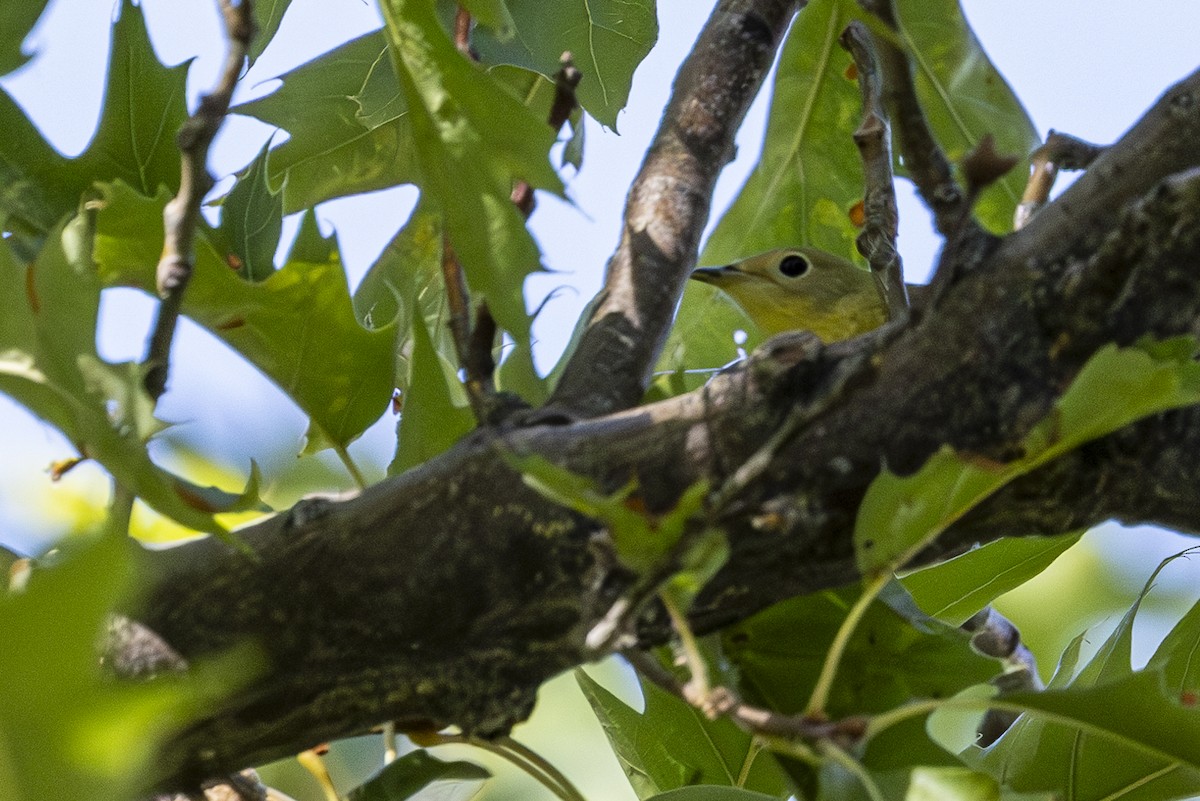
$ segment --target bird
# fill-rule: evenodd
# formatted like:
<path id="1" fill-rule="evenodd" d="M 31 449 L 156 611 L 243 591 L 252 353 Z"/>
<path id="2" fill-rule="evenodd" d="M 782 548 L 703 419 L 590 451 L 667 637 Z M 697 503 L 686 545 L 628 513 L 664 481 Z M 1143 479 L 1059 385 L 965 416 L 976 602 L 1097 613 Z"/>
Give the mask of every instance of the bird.
<path id="1" fill-rule="evenodd" d="M 691 278 L 716 287 L 726 293 L 767 336 L 794 330 L 809 330 L 825 343 L 848 339 L 879 327 L 887 320 L 887 310 L 871 273 L 856 266 L 849 260 L 812 248 L 800 247 L 771 250 L 725 266 L 697 268 L 691 274 Z"/>

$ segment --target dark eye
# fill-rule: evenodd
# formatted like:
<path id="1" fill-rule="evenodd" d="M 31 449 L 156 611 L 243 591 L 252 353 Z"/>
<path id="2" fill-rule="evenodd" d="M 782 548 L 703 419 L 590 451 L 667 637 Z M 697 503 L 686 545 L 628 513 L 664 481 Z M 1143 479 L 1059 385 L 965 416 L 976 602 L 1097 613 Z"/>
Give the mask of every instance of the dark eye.
<path id="1" fill-rule="evenodd" d="M 789 254 L 780 261 L 779 265 L 779 269 L 782 274 L 788 277 L 798 277 L 806 273 L 810 267 L 810 263 L 804 256 L 797 254 Z"/>

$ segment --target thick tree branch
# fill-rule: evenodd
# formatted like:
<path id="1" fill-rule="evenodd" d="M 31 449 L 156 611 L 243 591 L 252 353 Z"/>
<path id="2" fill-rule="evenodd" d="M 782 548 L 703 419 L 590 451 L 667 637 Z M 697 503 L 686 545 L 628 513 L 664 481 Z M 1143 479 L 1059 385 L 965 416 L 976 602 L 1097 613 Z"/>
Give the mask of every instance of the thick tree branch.
<path id="1" fill-rule="evenodd" d="M 732 158 L 734 136 L 767 71 L 796 4 L 795 0 L 720 0 L 679 74 L 662 122 L 627 198 L 621 241 L 609 263 L 604 287 L 594 305 L 585 331 L 548 405 L 577 417 L 590 417 L 633 406 L 641 400 L 671 323 L 677 301 L 696 260 L 700 235 L 709 215 L 713 186 L 721 170 Z"/>
<path id="2" fill-rule="evenodd" d="M 133 614 L 188 661 L 253 639 L 267 656 L 263 677 L 175 740 L 162 786 L 178 787 L 393 720 L 413 729 L 456 723 L 472 734 L 500 735 L 528 713 L 540 681 L 591 656 L 584 638 L 636 577 L 595 557 L 589 543 L 600 526 L 533 493 L 509 467 L 501 449 L 541 455 L 614 489 L 636 477 L 640 502 L 653 514 L 670 508 L 698 479 L 720 488 L 768 444 L 798 407 L 821 410 L 767 452 L 769 461 L 725 498 L 714 519 L 730 537 L 731 557 L 691 609 L 691 625 L 702 631 L 726 625 L 782 598 L 856 580 L 852 533 L 860 499 L 882 468 L 909 474 L 945 443 L 975 459 L 1005 462 L 1017 457 L 1023 435 L 1044 417 L 1090 356 L 1107 343 L 1200 332 L 1200 79 L 1199 73 L 1176 85 L 1085 177 L 997 248 L 970 254 L 978 263 L 947 288 L 937 307 L 897 335 L 864 337 L 820 348 L 805 336 L 778 338 L 697 392 L 653 405 L 567 425 L 476 432 L 442 456 L 345 501 L 309 500 L 242 533 L 255 561 L 210 540 L 143 557 L 145 592 Z M 1011 483 L 966 515 L 918 558 L 927 561 L 973 542 L 1070 530 L 1113 518 L 1200 533 L 1200 406 L 1157 415 L 1084 446 Z M 651 615 L 641 620 L 642 635 L 651 641 L 668 630 Z"/>

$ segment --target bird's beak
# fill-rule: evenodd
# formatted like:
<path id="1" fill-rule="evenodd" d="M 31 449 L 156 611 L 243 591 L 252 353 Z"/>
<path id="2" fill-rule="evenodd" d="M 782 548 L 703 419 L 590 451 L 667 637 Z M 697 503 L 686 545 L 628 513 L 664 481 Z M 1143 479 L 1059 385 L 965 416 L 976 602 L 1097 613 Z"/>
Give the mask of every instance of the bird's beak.
<path id="1" fill-rule="evenodd" d="M 714 285 L 720 285 L 727 282 L 731 278 L 742 274 L 736 265 L 727 265 L 718 267 L 704 267 L 695 269 L 690 275 L 691 278 L 702 282 Z"/>

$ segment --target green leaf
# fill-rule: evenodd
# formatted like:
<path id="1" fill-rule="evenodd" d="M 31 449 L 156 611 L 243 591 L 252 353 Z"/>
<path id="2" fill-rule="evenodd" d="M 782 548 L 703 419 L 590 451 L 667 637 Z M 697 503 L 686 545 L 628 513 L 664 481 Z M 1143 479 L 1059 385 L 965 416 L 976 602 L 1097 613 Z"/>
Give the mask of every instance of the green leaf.
<path id="1" fill-rule="evenodd" d="M 515 32 L 514 22 L 505 0 L 462 0 L 461 6 L 466 9 L 477 22 L 491 29 L 497 39 L 508 40 L 512 38 Z"/>
<path id="2" fill-rule="evenodd" d="M 193 665 L 186 677 L 163 676 L 150 683 L 116 683 L 102 678 L 95 648 L 109 612 L 123 594 L 130 575 L 128 541 L 113 536 L 72 549 L 54 566 L 34 570 L 25 592 L 0 596 L 0 668 L 5 680 L 0 685 L 0 796 L 9 801 L 40 801 L 53 798 L 119 801 L 143 795 L 159 764 L 157 748 L 173 733 L 213 707 L 225 693 L 251 678 L 253 664 L 245 653 L 208 665 Z"/>
<path id="3" fill-rule="evenodd" d="M 26 63 L 29 57 L 22 52 L 22 45 L 26 37 L 42 14 L 48 0 L 25 0 L 21 2 L 12 2 L 0 4 L 0 75 L 9 73 Z"/>
<path id="4" fill-rule="evenodd" d="M 780 54 L 762 156 L 734 203 L 723 215 L 701 254 L 702 264 L 725 264 L 772 248 L 810 245 L 847 258 L 856 258 L 855 230 L 848 212 L 863 194 L 861 161 L 851 136 L 861 117 L 860 94 L 856 82 L 846 76 L 852 59 L 837 43 L 838 36 L 857 12 L 853 4 L 838 0 L 813 0 L 798 14 Z"/>
<path id="5" fill-rule="evenodd" d="M 92 233 L 88 217 L 81 216 L 51 232 L 34 265 L 21 266 L 6 243 L 0 243 L 0 296 L 9 299 L 4 314 L 0 316 L 0 390 L 60 430 L 84 457 L 98 460 L 119 482 L 158 511 L 198 531 L 225 534 L 225 528 L 212 517 L 214 513 L 227 510 L 196 503 L 187 486 L 149 460 L 145 442 L 164 426 L 153 417 L 153 404 L 143 388 L 144 370 L 139 365 L 106 363 L 96 353 L 95 340 L 100 288 L 91 269 Z"/>
<path id="6" fill-rule="evenodd" d="M 248 55 L 248 66 L 252 67 L 256 60 L 265 50 L 272 40 L 278 30 L 284 15 L 290 4 L 291 0 L 254 0 L 252 11 L 256 26 L 255 35 L 250 44 Z"/>
<path id="7" fill-rule="evenodd" d="M 195 270 L 183 303 L 183 313 L 221 338 L 275 382 L 309 416 L 314 432 L 330 443 L 343 448 L 383 414 L 392 394 L 396 327 L 389 325 L 368 332 L 356 320 L 335 240 L 321 238 L 311 214 L 303 221 L 298 239 L 284 266 L 259 283 L 248 283 L 227 266 L 229 257 L 218 252 L 202 231 L 197 233 Z M 101 195 L 95 258 L 101 281 L 107 286 L 134 286 L 153 293 L 155 265 L 162 247 L 162 209 L 167 199 L 164 193 L 153 199 L 142 197 L 120 182 L 99 187 Z"/>
<path id="8" fill-rule="evenodd" d="M 435 350 L 423 317 L 414 311 L 412 317 L 412 350 L 411 373 L 403 397 L 396 455 L 388 470 L 389 474 L 397 474 L 417 465 L 445 451 L 474 428 L 475 420 L 472 411 L 466 407 L 465 394 L 452 365 L 444 361 Z"/>
<path id="9" fill-rule="evenodd" d="M 1028 711 L 987 751 L 972 747 L 962 754 L 968 763 L 986 770 L 1020 791 L 1058 790 L 1070 786 L 1073 798 L 1086 801 L 1117 797 L 1148 800 L 1188 796 L 1200 791 L 1200 708 L 1196 707 L 1195 650 L 1200 637 L 1200 616 L 1193 610 L 1176 624 L 1144 671 L 1133 672 L 1131 662 L 1133 626 L 1140 604 L 1171 557 L 1160 564 L 1147 581 L 1137 599 L 1088 664 L 1076 674 L 1075 665 L 1081 640 L 1074 642 L 1046 692 L 1002 696 L 997 701 Z"/>
<path id="10" fill-rule="evenodd" d="M 798 15 L 781 53 L 761 159 L 736 200 L 722 218 L 702 253 L 702 263 L 723 264 L 773 248 L 808 245 L 851 258 L 857 258 L 849 210 L 863 195 L 861 162 L 851 136 L 861 117 L 861 100 L 856 82 L 847 77 L 851 59 L 836 42 L 849 20 L 863 15 L 851 0 L 812 0 Z M 987 134 L 994 135 L 999 152 L 1025 157 L 1039 140 L 1025 111 L 983 51 L 958 7 L 958 0 L 904 0 L 898 3 L 899 41 L 911 55 L 919 95 L 933 131 L 951 161 L 959 160 Z M 1010 231 L 1012 214 L 1025 183 L 1025 171 L 1017 167 L 983 194 L 974 211 L 986 225 L 997 231 Z"/>
<path id="11" fill-rule="evenodd" d="M 908 788 L 903 801 L 1000 801 L 1000 789 L 994 779 L 966 768 L 936 768 L 920 767 L 913 770 Z"/>
<path id="12" fill-rule="evenodd" d="M 357 38 L 282 75 L 282 86 L 269 96 L 235 106 L 230 111 L 254 117 L 288 131 L 291 139 L 271 150 L 267 167 L 273 191 L 282 191 L 284 214 L 291 214 L 330 199 L 415 182 L 419 174 L 412 143 L 412 132 L 404 98 L 399 92 L 382 31 L 376 31 Z"/>
<path id="13" fill-rule="evenodd" d="M 997 152 L 1022 158 L 1021 164 L 984 192 L 974 207 L 974 214 L 990 229 L 1001 234 L 1012 230 L 1013 213 L 1027 181 L 1027 157 L 1039 143 L 1037 132 L 1019 100 L 988 58 L 963 15 L 959 0 L 901 0 L 898 4 L 899 35 L 913 62 L 918 96 L 936 138 L 951 161 L 958 162 L 988 134 L 994 136 Z"/>
<path id="14" fill-rule="evenodd" d="M 114 27 L 104 106 L 97 134 L 83 154 L 73 163 L 82 189 L 94 181 L 122 180 L 141 193 L 152 197 L 162 186 L 176 192 L 180 179 L 180 156 L 175 137 L 187 117 L 185 101 L 187 64 L 168 68 L 159 62 L 150 42 L 141 9 L 128 0 L 123 0 L 120 18 Z"/>
<path id="15" fill-rule="evenodd" d="M 365 784 L 349 793 L 349 801 L 403 801 L 414 796 L 429 785 L 439 781 L 468 782 L 483 781 L 491 777 L 491 773 L 479 765 L 464 761 L 443 761 L 420 749 L 408 753 L 389 764 L 377 775 Z"/>
<path id="16" fill-rule="evenodd" d="M 1200 709 L 1182 706 L 1164 691 L 1161 673 L 1151 669 L 1091 687 L 1079 687 L 1009 695 L 999 699 L 1009 708 L 1025 710 L 1035 716 L 1032 720 L 1022 718 L 995 745 L 978 757 L 972 750 L 964 754 L 968 762 L 1003 779 L 1015 789 L 1027 792 L 1072 787 L 1072 797 L 1080 800 L 1112 798 L 1163 799 L 1195 794 L 1200 788 Z"/>
<path id="17" fill-rule="evenodd" d="M 717 785 L 697 785 L 672 790 L 652 796 L 648 801 L 774 801 L 780 797 L 752 791 L 739 787 L 733 787 Z"/>
<path id="18" fill-rule="evenodd" d="M 179 184 L 180 158 L 174 136 L 187 117 L 185 102 L 186 65 L 166 69 L 156 58 L 147 33 L 141 9 L 123 0 L 120 17 L 114 26 L 104 103 L 98 131 L 85 152 L 75 159 L 67 159 L 50 147 L 7 94 L 0 93 L 0 126 L 6 133 L 0 140 L 0 218 L 5 218 L 4 227 L 18 235 L 18 255 L 30 259 L 42 240 L 64 215 L 76 210 L 81 194 L 96 181 L 122 180 L 144 194 L 153 195 L 164 185 L 173 193 Z"/>
<path id="19" fill-rule="evenodd" d="M 639 574 L 658 566 L 679 542 L 686 528 L 695 521 L 702 509 L 710 488 L 705 480 L 698 481 L 685 490 L 672 508 L 660 514 L 649 511 L 639 493 L 635 480 L 611 493 L 606 493 L 598 482 L 587 476 L 575 473 L 536 454 L 520 455 L 507 450 L 502 453 L 511 466 L 520 472 L 525 483 L 548 499 L 604 524 L 620 560 Z M 713 543 L 702 535 L 683 557 L 683 573 L 694 572 L 692 579 L 709 571 L 715 572 L 714 560 L 725 561 L 721 555 L 713 551 Z"/>
<path id="20" fill-rule="evenodd" d="M 442 237 L 441 216 L 419 204 L 403 227 L 385 247 L 376 261 L 366 273 L 353 297 L 355 311 L 360 321 L 368 328 L 378 328 L 393 324 L 404 334 L 397 347 L 396 386 L 401 392 L 407 392 L 410 385 L 412 349 L 412 314 L 415 306 L 418 318 L 424 320 L 439 356 L 447 363 L 453 364 L 457 356 L 448 323 L 449 312 L 442 270 Z"/>
<path id="21" fill-rule="evenodd" d="M 521 345 L 530 342 L 522 289 L 525 277 L 540 266 L 540 256 L 522 217 L 508 198 L 515 180 L 522 179 L 535 186 L 562 192 L 562 185 L 546 158 L 555 134 L 498 83 L 460 55 L 438 22 L 432 0 L 390 0 L 382 5 L 393 64 L 408 105 L 423 197 L 442 211 L 448 233 L 473 293 L 484 295 L 497 322 Z"/>
<path id="22" fill-rule="evenodd" d="M 625 704 L 580 669 L 574 674 L 608 737 L 613 750 L 639 798 L 661 797 L 663 793 L 690 785 L 719 785 L 730 787 L 738 785 L 748 760 L 753 760 L 741 788 L 779 797 L 790 793 L 789 783 L 771 754 L 763 752 L 754 756 L 752 738 L 727 719 L 709 720 L 700 712 L 648 682 L 641 682 L 646 711 L 640 714 Z"/>
<path id="23" fill-rule="evenodd" d="M 239 273 L 250 281 L 262 281 L 275 271 L 274 258 L 282 230 L 282 198 L 269 189 L 266 166 L 268 145 L 263 148 L 221 203 L 221 231 L 226 239 L 230 252 L 238 258 L 231 266 L 237 266 Z"/>
<path id="24" fill-rule="evenodd" d="M 943 447 L 916 474 L 902 478 L 884 471 L 869 487 L 858 514 L 854 535 L 859 568 L 865 576 L 903 563 L 973 507 L 1013 479 L 1031 471 L 1082 444 L 1151 414 L 1200 402 L 1200 366 L 1192 360 L 1195 342 L 1181 338 L 1161 343 L 1146 342 L 1124 349 L 1109 344 L 1097 352 L 1086 364 L 1046 419 L 1033 428 L 1021 444 L 1022 457 L 1005 464 L 990 464 L 964 458 Z"/>
<path id="25" fill-rule="evenodd" d="M 902 582 L 920 607 L 932 616 L 952 625 L 960 625 L 999 596 L 1023 584 L 1042 572 L 1064 552 L 1078 541 L 1082 531 L 1054 537 L 1007 538 L 990 543 L 948 560 L 903 576 Z"/>
<path id="26" fill-rule="evenodd" d="M 508 0 L 508 7 L 515 22 L 517 35 L 506 39 L 487 30 L 477 30 L 472 41 L 484 63 L 516 65 L 539 73 L 550 80 L 557 73 L 563 52 L 572 52 L 574 62 L 584 76 L 575 94 L 583 108 L 604 125 L 616 129 L 617 114 L 627 102 L 634 71 L 656 42 L 658 32 L 654 0 L 560 0 L 551 4 L 534 0 Z"/>
<path id="27" fill-rule="evenodd" d="M 828 711 L 832 717 L 886 711 L 914 698 L 946 698 L 973 684 L 989 681 L 1000 671 L 997 663 L 971 650 L 967 633 L 922 614 L 898 585 L 892 584 L 882 599 L 873 602 L 848 642 L 829 700 Z M 725 649 L 730 659 L 740 668 L 745 693 L 771 709 L 790 715 L 804 710 L 831 643 L 860 590 L 855 587 L 792 599 L 775 605 L 724 632 Z"/>

